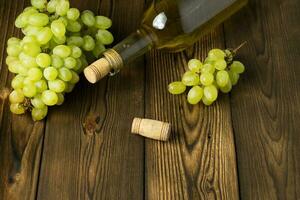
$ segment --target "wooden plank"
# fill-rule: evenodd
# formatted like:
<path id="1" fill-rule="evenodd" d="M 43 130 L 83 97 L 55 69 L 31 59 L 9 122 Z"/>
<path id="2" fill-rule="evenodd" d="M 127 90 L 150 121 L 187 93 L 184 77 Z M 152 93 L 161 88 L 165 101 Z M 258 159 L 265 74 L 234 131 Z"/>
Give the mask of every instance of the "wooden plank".
<path id="1" fill-rule="evenodd" d="M 143 198 L 144 139 L 130 134 L 130 127 L 134 116 L 144 116 L 144 69 L 143 59 L 140 59 L 115 77 L 102 80 L 96 85 L 90 85 L 83 79 L 73 94 L 68 95 L 65 103 L 62 107 L 51 110 L 48 118 L 45 136 L 45 142 L 38 193 L 38 199 L 139 199 Z M 136 29 L 139 18 L 143 11 L 144 2 L 140 0 L 134 0 L 129 3 L 122 0 L 112 1 L 106 0 L 96 1 L 92 0 L 84 1 L 72 1 L 72 5 L 81 9 L 91 9 L 101 14 L 110 15 L 114 23 L 113 31 L 119 41 Z"/>
<path id="2" fill-rule="evenodd" d="M 20 13 L 24 7 L 26 1 L 20 0 L 12 0 L 10 1 L 0 0 L 0 26 L 2 30 L 0 37 L 0 103 L 0 184 L 0 199 L 7 199 L 11 200 L 18 199 L 35 199 L 36 195 L 36 191 L 40 162 L 41 152 L 43 140 L 44 126 L 44 122 L 33 123 L 29 115 L 23 116 L 15 116 L 10 113 L 9 108 L 8 96 L 11 89 L 10 84 L 13 75 L 8 72 L 5 62 L 6 54 L 6 42 L 9 37 L 14 36 L 21 36 L 20 31 L 13 27 L 14 21 L 18 13 Z"/>
<path id="3" fill-rule="evenodd" d="M 187 61 L 191 58 L 204 58 L 209 50 L 213 47 L 224 48 L 224 43 L 223 38 L 222 29 L 218 27 L 217 31 L 206 37 L 187 52 L 176 54 L 169 54 L 152 51 L 147 58 L 148 63 L 146 69 L 146 96 L 145 109 L 146 117 L 164 121 L 168 121 L 172 123 L 172 134 L 171 139 L 168 143 L 146 140 L 145 165 L 146 169 L 145 181 L 146 183 L 145 194 L 146 199 L 234 199 L 238 199 L 238 188 L 236 166 L 234 141 L 231 123 L 231 115 L 228 97 L 223 94 L 214 106 L 206 107 L 202 104 L 194 106 L 188 105 L 185 95 L 177 96 L 172 96 L 168 93 L 167 88 L 168 83 L 176 80 L 180 80 L 181 76 L 187 68 Z"/>
<path id="4" fill-rule="evenodd" d="M 241 196 L 242 199 L 266 199 L 270 200 L 277 199 L 300 199 L 300 127 L 300 80 L 300 69 L 298 65 L 300 61 L 300 53 L 299 49 L 300 43 L 299 36 L 300 30 L 299 23 L 300 15 L 299 11 L 300 7 L 299 1 L 295 0 L 282 1 L 278 0 L 251 0 L 248 7 L 225 24 L 227 46 L 235 46 L 244 40 L 248 41 L 247 46 L 241 50 L 240 57 L 246 64 L 247 70 L 238 86 L 233 90 L 231 99 L 233 122 L 235 133 Z"/>

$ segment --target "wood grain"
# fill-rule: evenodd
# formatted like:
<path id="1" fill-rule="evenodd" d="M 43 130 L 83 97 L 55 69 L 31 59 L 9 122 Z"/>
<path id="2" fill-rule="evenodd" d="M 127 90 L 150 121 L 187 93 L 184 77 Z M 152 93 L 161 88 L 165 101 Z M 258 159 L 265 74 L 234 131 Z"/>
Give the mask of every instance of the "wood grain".
<path id="1" fill-rule="evenodd" d="M 168 84 L 173 81 L 180 80 L 181 76 L 187 68 L 187 61 L 191 58 L 204 58 L 209 49 L 213 47 L 224 48 L 224 43 L 222 29 L 218 27 L 217 31 L 206 37 L 187 52 L 176 54 L 168 54 L 152 51 L 147 58 L 146 107 L 145 106 L 146 117 L 171 122 L 172 126 L 171 140 L 167 143 L 146 140 L 146 150 L 145 195 L 146 199 L 234 199 L 238 199 L 238 187 L 233 132 L 231 126 L 231 116 L 228 97 L 226 95 L 222 95 L 219 101 L 214 105 L 210 107 L 206 107 L 202 104 L 194 106 L 189 106 L 186 100 L 186 95 L 176 96 L 171 96 L 166 89 Z"/>
<path id="2" fill-rule="evenodd" d="M 0 186 L 0 199 L 7 199 L 11 200 L 18 199 L 35 199 L 36 195 L 36 189 L 37 185 L 42 148 L 44 128 L 44 122 L 33 123 L 29 115 L 19 117 L 11 114 L 9 108 L 8 96 L 11 89 L 10 85 L 12 74 L 8 73 L 7 67 L 5 63 L 6 53 L 6 42 L 9 37 L 14 36 L 20 36 L 20 32 L 12 26 L 17 15 L 24 7 L 26 3 L 22 0 L 12 0 L 10 1 L 0 1 L 0 26 L 2 31 L 0 35 L 0 107 Z"/>
<path id="3" fill-rule="evenodd" d="M 227 22 L 225 27 L 227 46 L 239 45 L 240 41 L 247 40 L 249 44 L 240 51 L 240 59 L 246 63 L 247 71 L 243 76 L 240 83 L 232 93 L 231 103 L 234 129 L 236 141 L 238 166 L 240 184 L 241 198 L 246 200 L 255 199 L 281 200 L 286 199 L 291 200 L 300 199 L 300 123 L 300 80 L 300 69 L 298 65 L 300 61 L 300 42 L 299 38 L 300 32 L 299 20 L 300 16 L 299 12 L 300 6 L 299 1 L 295 0 L 282 1 L 278 0 L 252 0 L 247 8 L 231 20 Z"/>
<path id="4" fill-rule="evenodd" d="M 68 95 L 65 104 L 59 108 L 52 109 L 49 114 L 46 128 L 44 150 L 38 192 L 38 199 L 143 199 L 144 139 L 130 134 L 131 122 L 135 116 L 144 116 L 144 67 L 143 59 L 140 59 L 116 76 L 101 81 L 96 85 L 90 85 L 84 78 L 72 94 Z M 113 30 L 117 41 L 125 37 L 137 28 L 139 18 L 143 11 L 144 2 L 140 0 L 135 0 L 129 3 L 122 0 L 112 1 L 107 0 L 101 1 L 79 1 L 72 1 L 72 5 L 83 9 L 91 9 L 97 13 L 112 17 L 114 23 Z"/>

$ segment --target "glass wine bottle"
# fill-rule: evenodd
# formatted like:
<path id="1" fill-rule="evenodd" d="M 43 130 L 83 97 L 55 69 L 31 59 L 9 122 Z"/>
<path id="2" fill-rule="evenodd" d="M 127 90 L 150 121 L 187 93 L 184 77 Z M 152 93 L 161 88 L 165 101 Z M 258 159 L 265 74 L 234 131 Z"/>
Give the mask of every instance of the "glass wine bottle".
<path id="1" fill-rule="evenodd" d="M 139 29 L 124 40 L 112 48 L 104 52 L 102 58 L 93 63 L 84 70 L 84 73 L 89 82 L 95 83 L 106 75 L 116 73 L 124 66 L 153 48 L 158 49 L 164 49 L 173 52 L 177 52 L 183 50 L 193 44 L 202 36 L 221 23 L 241 8 L 247 3 L 247 0 L 154 0 L 145 13 Z"/>

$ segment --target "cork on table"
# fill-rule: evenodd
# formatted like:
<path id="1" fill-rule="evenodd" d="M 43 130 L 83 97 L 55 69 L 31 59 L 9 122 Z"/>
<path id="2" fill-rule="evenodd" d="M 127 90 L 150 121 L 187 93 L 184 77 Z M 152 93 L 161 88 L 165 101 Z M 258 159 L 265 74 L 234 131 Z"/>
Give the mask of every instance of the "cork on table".
<path id="1" fill-rule="evenodd" d="M 9 73 L 5 64 L 5 41 L 12 35 L 21 36 L 21 32 L 12 26 L 16 16 L 30 2 L 27 0 L 0 0 L 0 42 L 1 61 L 0 70 L 0 199 L 8 200 L 15 199 L 157 199 L 268 199 L 299 199 L 300 162 L 300 107 L 299 102 L 300 76 L 299 31 L 300 6 L 297 0 L 276 1 L 272 0 L 249 0 L 249 5 L 186 51 L 174 54 L 152 51 L 144 57 L 140 58 L 114 77 L 105 78 L 95 85 L 91 85 L 83 78 L 73 92 L 66 97 L 66 102 L 60 107 L 51 108 L 46 120 L 34 123 L 29 116 L 14 116 L 9 111 L 8 95 L 11 88 L 10 83 L 13 75 Z M 236 46 L 245 41 L 249 43 L 239 51 L 239 57 L 248 69 L 230 95 L 222 95 L 215 105 L 208 107 L 202 105 L 192 106 L 188 105 L 184 96 L 172 96 L 168 94 L 166 87 L 168 83 L 179 79 L 187 67 L 187 61 L 191 58 L 204 58 L 208 50 L 214 47 L 223 48 Z M 147 2 L 140 0 L 127 1 L 123 0 L 71 0 L 72 5 L 81 9 L 90 9 L 97 13 L 111 17 L 114 24 L 112 30 L 118 42 L 137 28 Z M 134 117 L 154 119 L 172 123 L 172 131 L 169 142 L 160 142 L 131 134 L 131 124 Z"/>

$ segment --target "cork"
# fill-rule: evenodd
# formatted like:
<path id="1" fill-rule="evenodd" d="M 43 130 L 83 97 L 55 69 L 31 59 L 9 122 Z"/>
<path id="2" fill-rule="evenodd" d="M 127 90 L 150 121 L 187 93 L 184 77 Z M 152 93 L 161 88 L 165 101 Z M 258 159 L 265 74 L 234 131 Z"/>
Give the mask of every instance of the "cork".
<path id="1" fill-rule="evenodd" d="M 111 67 L 107 59 L 106 58 L 102 58 L 91 64 L 91 65 L 84 69 L 84 74 L 86 78 L 89 82 L 94 84 L 94 83 L 98 82 L 98 81 L 106 76 L 111 71 Z"/>
<path id="2" fill-rule="evenodd" d="M 133 134 L 137 134 L 151 139 L 163 141 L 167 141 L 169 139 L 171 131 L 171 127 L 170 123 L 164 122 L 159 121 L 155 120 L 148 119 L 134 118 L 131 131 Z"/>

